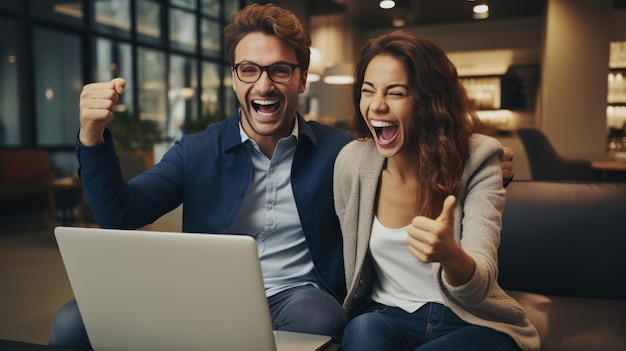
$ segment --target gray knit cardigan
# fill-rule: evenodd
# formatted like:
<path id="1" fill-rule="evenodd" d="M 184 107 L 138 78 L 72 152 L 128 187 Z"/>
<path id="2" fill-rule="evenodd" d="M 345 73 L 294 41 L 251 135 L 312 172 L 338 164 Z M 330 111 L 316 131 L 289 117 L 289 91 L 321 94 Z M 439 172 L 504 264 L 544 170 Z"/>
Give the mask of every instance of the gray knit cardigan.
<path id="1" fill-rule="evenodd" d="M 491 137 L 475 134 L 470 139 L 470 158 L 464 168 L 455 210 L 454 230 L 456 239 L 475 262 L 475 270 L 470 280 L 461 286 L 453 287 L 446 282 L 440 263 L 433 263 L 432 267 L 444 302 L 461 318 L 469 323 L 488 327 L 510 335 L 523 350 L 539 350 L 539 337 L 536 329 L 527 318 L 520 304 L 506 293 L 497 283 L 498 272 L 497 257 L 500 239 L 502 211 L 504 207 L 506 192 L 502 185 L 502 175 L 500 160 L 503 151 L 500 143 Z M 369 301 L 371 290 L 375 277 L 368 249 L 374 215 L 376 191 L 385 160 L 378 152 L 375 143 L 372 139 L 354 141 L 345 146 L 336 159 L 334 174 L 334 186 L 335 206 L 343 234 L 344 254 L 347 294 L 344 305 L 349 314 L 355 314 L 363 304 Z"/>

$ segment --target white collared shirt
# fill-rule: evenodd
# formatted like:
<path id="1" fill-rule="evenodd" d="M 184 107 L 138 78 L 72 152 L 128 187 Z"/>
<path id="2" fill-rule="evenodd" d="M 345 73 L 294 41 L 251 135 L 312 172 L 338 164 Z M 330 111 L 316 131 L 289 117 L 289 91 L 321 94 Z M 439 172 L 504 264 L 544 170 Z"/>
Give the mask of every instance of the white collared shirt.
<path id="1" fill-rule="evenodd" d="M 233 233 L 251 234 L 256 239 L 267 297 L 290 288 L 309 284 L 321 286 L 310 255 L 293 194 L 291 183 L 291 171 L 298 138 L 298 123 L 297 118 L 292 134 L 279 140 L 271 160 L 262 153 L 257 143 L 245 133 L 240 121 L 240 131 L 242 142 L 253 146 L 252 158 L 253 176 L 241 210 L 232 228 Z"/>

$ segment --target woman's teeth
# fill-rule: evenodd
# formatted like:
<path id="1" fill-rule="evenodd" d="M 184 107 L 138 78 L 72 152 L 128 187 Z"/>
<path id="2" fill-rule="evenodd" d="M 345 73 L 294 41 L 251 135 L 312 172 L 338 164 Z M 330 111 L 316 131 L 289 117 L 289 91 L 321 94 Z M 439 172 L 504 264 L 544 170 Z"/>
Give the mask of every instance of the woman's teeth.
<path id="1" fill-rule="evenodd" d="M 390 122 L 374 120 L 370 120 L 372 121 L 370 122 L 373 127 L 378 128 L 389 127 L 394 126 L 396 125 Z"/>
<path id="2" fill-rule="evenodd" d="M 375 120 L 371 120 L 370 122 L 372 126 L 375 130 L 379 142 L 384 143 L 388 142 L 396 136 L 399 127 L 395 124 L 390 122 Z"/>

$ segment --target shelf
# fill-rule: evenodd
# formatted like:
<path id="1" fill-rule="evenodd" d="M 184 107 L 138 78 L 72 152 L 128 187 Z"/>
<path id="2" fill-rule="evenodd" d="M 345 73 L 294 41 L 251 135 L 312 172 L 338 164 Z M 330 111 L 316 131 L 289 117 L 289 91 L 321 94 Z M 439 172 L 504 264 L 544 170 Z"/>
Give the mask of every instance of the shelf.
<path id="1" fill-rule="evenodd" d="M 607 75 L 607 97 L 606 120 L 607 130 L 614 128 L 623 128 L 626 123 L 626 40 L 619 42 L 611 42 L 609 54 L 609 71 Z"/>

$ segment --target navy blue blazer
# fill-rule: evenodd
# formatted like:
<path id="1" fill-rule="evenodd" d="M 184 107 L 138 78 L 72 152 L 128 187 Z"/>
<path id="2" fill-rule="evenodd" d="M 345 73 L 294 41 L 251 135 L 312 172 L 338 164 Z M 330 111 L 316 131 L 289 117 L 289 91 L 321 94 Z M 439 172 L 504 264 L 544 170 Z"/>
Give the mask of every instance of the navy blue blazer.
<path id="1" fill-rule="evenodd" d="M 138 228 L 153 222 L 163 215 L 183 204 L 183 231 L 201 233 L 228 233 L 238 215 L 252 178 L 251 147 L 241 142 L 237 114 L 225 120 L 209 125 L 205 130 L 196 134 L 183 136 L 166 152 L 161 161 L 145 172 L 132 179 L 127 183 L 123 180 L 110 132 L 105 129 L 105 143 L 90 148 L 76 141 L 76 154 L 79 164 L 79 175 L 84 187 L 86 196 L 100 227 L 132 229 Z M 306 122 L 298 113 L 299 137 L 291 175 L 292 188 L 299 215 L 315 267 L 327 290 L 342 302 L 345 295 L 341 232 L 334 208 L 332 179 L 335 158 L 343 146 L 354 138 L 346 131 L 312 121 Z"/>

